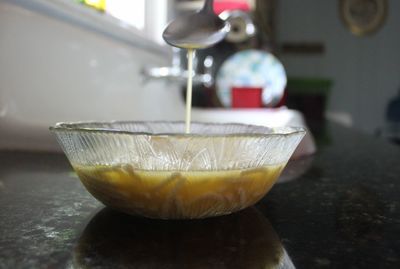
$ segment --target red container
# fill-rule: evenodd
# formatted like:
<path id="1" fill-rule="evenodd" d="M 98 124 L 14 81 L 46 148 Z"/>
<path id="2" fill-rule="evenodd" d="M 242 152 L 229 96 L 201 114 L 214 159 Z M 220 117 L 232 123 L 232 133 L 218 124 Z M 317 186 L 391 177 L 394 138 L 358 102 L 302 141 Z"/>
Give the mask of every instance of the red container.
<path id="1" fill-rule="evenodd" d="M 217 14 L 219 14 L 226 10 L 241 10 L 246 12 L 250 11 L 250 6 L 247 0 L 216 0 L 214 3 L 214 12 Z"/>
<path id="2" fill-rule="evenodd" d="M 232 103 L 232 107 L 235 108 L 259 108 L 263 106 L 262 101 L 262 88 L 250 87 L 232 87 L 231 93 Z"/>

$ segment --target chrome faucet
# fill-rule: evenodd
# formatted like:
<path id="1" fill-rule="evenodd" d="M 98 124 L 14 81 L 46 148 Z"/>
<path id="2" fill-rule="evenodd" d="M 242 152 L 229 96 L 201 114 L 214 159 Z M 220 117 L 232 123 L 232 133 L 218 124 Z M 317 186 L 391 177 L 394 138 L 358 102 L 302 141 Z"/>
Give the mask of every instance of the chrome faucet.
<path id="1" fill-rule="evenodd" d="M 182 84 L 182 85 L 186 83 L 188 75 L 189 75 L 187 70 L 183 70 L 181 67 L 180 49 L 176 48 L 173 48 L 172 66 L 166 67 L 146 67 L 142 69 L 142 73 L 146 81 L 150 79 L 164 79 L 171 82 Z M 213 86 L 214 80 L 212 75 L 212 71 L 214 60 L 212 56 L 207 56 L 203 62 L 204 70 L 204 74 L 196 74 L 195 72 L 192 74 L 193 78 L 193 84 L 196 85 L 202 84 L 207 87 Z M 193 66 L 196 71 L 198 62 L 197 58 L 195 56 Z"/>

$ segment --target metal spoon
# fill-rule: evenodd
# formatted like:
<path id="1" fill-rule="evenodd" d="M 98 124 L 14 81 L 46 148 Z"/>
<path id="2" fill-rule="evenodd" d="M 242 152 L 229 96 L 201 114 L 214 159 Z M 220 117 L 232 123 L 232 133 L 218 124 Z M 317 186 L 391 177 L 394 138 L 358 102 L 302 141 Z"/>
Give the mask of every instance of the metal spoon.
<path id="1" fill-rule="evenodd" d="M 219 42 L 225 37 L 228 32 L 230 27 L 228 23 L 221 19 L 214 13 L 213 6 L 213 0 L 206 0 L 202 9 L 195 13 L 178 18 L 172 21 L 163 32 L 163 39 L 170 45 L 176 47 L 187 49 L 202 49 L 210 47 Z"/>

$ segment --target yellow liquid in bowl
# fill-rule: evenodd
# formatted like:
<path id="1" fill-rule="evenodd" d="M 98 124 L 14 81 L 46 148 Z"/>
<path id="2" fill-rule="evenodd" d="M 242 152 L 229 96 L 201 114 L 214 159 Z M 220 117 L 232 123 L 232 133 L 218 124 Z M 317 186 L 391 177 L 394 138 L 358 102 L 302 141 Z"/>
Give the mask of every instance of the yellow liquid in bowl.
<path id="1" fill-rule="evenodd" d="M 130 165 L 117 165 L 115 166 L 74 166 L 75 170 L 88 191 L 96 198 L 106 205 L 123 212 L 141 215 L 152 218 L 174 219 L 191 218 L 202 218 L 228 214 L 243 209 L 259 201 L 271 188 L 283 169 L 285 165 L 267 166 L 255 169 L 237 170 L 205 171 L 156 171 L 136 170 Z"/>

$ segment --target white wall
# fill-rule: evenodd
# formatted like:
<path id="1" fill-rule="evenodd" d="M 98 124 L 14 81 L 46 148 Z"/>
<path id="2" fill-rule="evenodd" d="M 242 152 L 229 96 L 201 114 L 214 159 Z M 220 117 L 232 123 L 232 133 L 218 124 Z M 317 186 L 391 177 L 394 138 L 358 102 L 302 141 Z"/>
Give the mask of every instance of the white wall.
<path id="1" fill-rule="evenodd" d="M 339 1 L 304 0 L 300 1 L 286 0 L 278 0 L 277 33 L 279 42 L 302 42 L 313 41 L 325 43 L 325 53 L 317 56 L 299 55 L 284 55 L 280 56 L 290 76 L 329 77 L 335 82 L 331 93 L 328 111 L 332 112 L 349 113 L 352 119 L 355 128 L 372 133 L 384 123 L 385 110 L 388 100 L 396 94 L 400 85 L 400 1 L 394 0 L 389 0 L 389 13 L 385 25 L 373 35 L 365 37 L 357 37 L 351 34 L 344 25 L 341 20 L 338 8 Z"/>
<path id="2" fill-rule="evenodd" d="M 142 36 L 140 32 L 125 28 L 117 22 L 90 9 L 85 8 L 73 2 L 38 0 L 0 0 L 0 148 L 53 150 L 59 148 L 47 127 L 59 121 L 77 121 L 88 120 L 107 121 L 115 119 L 120 120 L 181 120 L 184 114 L 184 104 L 177 86 L 163 81 L 152 80 L 145 83 L 142 69 L 147 66 L 168 66 L 171 58 L 168 48 L 163 48 Z"/>

